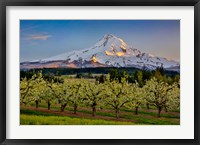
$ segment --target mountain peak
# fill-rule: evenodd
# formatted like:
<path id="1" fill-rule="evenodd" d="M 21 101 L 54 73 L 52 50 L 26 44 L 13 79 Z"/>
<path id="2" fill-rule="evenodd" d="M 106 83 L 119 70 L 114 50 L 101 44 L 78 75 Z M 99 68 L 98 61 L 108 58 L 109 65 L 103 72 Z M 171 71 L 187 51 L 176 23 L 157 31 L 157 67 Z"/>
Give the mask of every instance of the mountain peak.
<path id="1" fill-rule="evenodd" d="M 106 34 L 102 37 L 103 38 L 99 40 L 102 41 L 115 40 L 115 39 L 118 40 L 123 40 L 119 38 L 112 34 Z"/>
<path id="2" fill-rule="evenodd" d="M 114 37 L 116 37 L 112 34 L 105 34 L 103 37 L 103 38 Z"/>
<path id="3" fill-rule="evenodd" d="M 104 42 L 114 38 L 117 39 L 117 37 L 111 34 L 106 34 L 99 40 L 103 42 Z"/>
<path id="4" fill-rule="evenodd" d="M 153 69 L 162 66 L 165 68 L 174 68 L 180 65 L 174 61 L 170 61 L 165 58 L 153 56 L 147 53 L 140 52 L 140 50 L 128 46 L 124 40 L 111 34 L 105 34 L 95 45 L 89 48 L 65 53 L 45 59 L 41 59 L 41 61 L 36 61 L 34 62 L 38 62 L 40 67 L 70 67 L 74 66 L 79 67 L 129 67 L 142 68 L 145 66 L 146 68 Z M 25 64 L 24 67 L 26 67 Z"/>
<path id="5" fill-rule="evenodd" d="M 103 38 L 98 41 L 95 45 L 95 46 L 96 53 L 100 52 L 104 52 L 105 55 L 110 56 L 122 56 L 126 55 L 126 50 L 129 49 L 128 45 L 120 38 L 117 37 L 111 34 L 107 34 L 103 36 Z M 93 49 L 94 47 L 90 48 Z"/>

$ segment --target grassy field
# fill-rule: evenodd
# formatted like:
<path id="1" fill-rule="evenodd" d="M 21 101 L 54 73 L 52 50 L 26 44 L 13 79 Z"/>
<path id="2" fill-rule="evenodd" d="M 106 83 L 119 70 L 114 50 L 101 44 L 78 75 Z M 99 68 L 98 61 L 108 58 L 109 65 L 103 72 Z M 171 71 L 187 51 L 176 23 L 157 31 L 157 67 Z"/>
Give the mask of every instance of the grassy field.
<path id="1" fill-rule="evenodd" d="M 63 113 L 59 111 L 59 106 L 53 105 L 55 106 L 52 106 L 51 110 L 47 110 L 46 106 L 43 102 L 37 110 L 34 106 L 29 106 L 27 107 L 21 106 L 20 113 L 20 124 L 23 125 L 179 125 L 180 123 L 180 114 L 177 112 L 163 112 L 163 113 L 159 119 L 157 116 L 157 110 L 153 109 L 148 110 L 144 108 L 141 108 L 138 115 L 135 115 L 132 110 L 128 110 L 125 108 L 121 109 L 120 114 L 120 118 L 118 119 L 115 118 L 114 110 L 110 109 L 108 109 L 98 110 L 97 113 L 96 117 L 92 117 L 92 112 L 90 108 L 84 107 L 79 107 L 77 111 L 77 114 L 73 114 L 73 108 L 68 106 Z"/>
<path id="2" fill-rule="evenodd" d="M 79 118 L 63 116 L 53 116 L 35 115 L 30 115 L 22 114 L 20 117 L 20 121 L 21 125 L 132 125 L 135 124 L 130 122 L 126 122 L 108 121 L 100 119 L 89 119 Z"/>

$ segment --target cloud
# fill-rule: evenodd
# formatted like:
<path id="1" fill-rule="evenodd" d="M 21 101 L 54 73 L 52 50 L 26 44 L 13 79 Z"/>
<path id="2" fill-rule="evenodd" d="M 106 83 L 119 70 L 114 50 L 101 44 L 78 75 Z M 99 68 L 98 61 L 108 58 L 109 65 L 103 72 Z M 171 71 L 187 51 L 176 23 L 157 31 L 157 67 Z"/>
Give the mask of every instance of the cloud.
<path id="1" fill-rule="evenodd" d="M 31 35 L 30 37 L 29 35 L 27 39 L 30 40 L 46 40 L 51 37 L 53 36 L 50 35 Z"/>
<path id="2" fill-rule="evenodd" d="M 32 26 L 24 28 L 23 28 L 20 30 L 21 32 L 28 31 L 32 30 L 41 26 L 42 25 L 34 25 L 36 26 Z"/>

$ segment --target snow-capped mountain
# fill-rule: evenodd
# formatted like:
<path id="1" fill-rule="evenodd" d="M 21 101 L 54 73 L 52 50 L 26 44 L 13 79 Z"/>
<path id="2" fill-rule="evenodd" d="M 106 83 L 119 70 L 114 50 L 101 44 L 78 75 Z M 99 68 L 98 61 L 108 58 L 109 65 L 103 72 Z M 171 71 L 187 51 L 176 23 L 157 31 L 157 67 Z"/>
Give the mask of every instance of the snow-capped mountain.
<path id="1" fill-rule="evenodd" d="M 21 67 L 22 69 L 35 68 L 60 68 L 58 67 L 65 68 L 77 68 L 100 67 L 131 67 L 140 68 L 138 69 L 144 68 L 152 70 L 158 67 L 162 67 L 166 69 L 175 68 L 176 71 L 179 71 L 180 64 L 177 62 L 161 57 L 157 57 L 147 53 L 143 53 L 139 50 L 131 47 L 126 44 L 124 40 L 115 36 L 110 34 L 107 34 L 102 38 L 93 46 L 89 48 L 78 51 L 73 51 L 54 56 L 49 58 L 27 62 L 21 63 Z"/>

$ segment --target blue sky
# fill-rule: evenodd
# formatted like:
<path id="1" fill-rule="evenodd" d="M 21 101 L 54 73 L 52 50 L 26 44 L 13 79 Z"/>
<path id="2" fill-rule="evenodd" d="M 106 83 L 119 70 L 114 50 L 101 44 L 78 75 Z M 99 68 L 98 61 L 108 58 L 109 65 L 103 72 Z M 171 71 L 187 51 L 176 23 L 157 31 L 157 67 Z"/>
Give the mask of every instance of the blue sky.
<path id="1" fill-rule="evenodd" d="M 20 20 L 20 62 L 34 60 L 38 59 L 45 58 L 70 51 L 75 50 L 79 50 L 93 46 L 101 38 L 106 34 L 112 34 L 122 39 L 129 45 L 140 50 L 140 51 L 150 53 L 156 56 L 160 56 L 179 61 L 180 57 L 180 20 Z"/>

